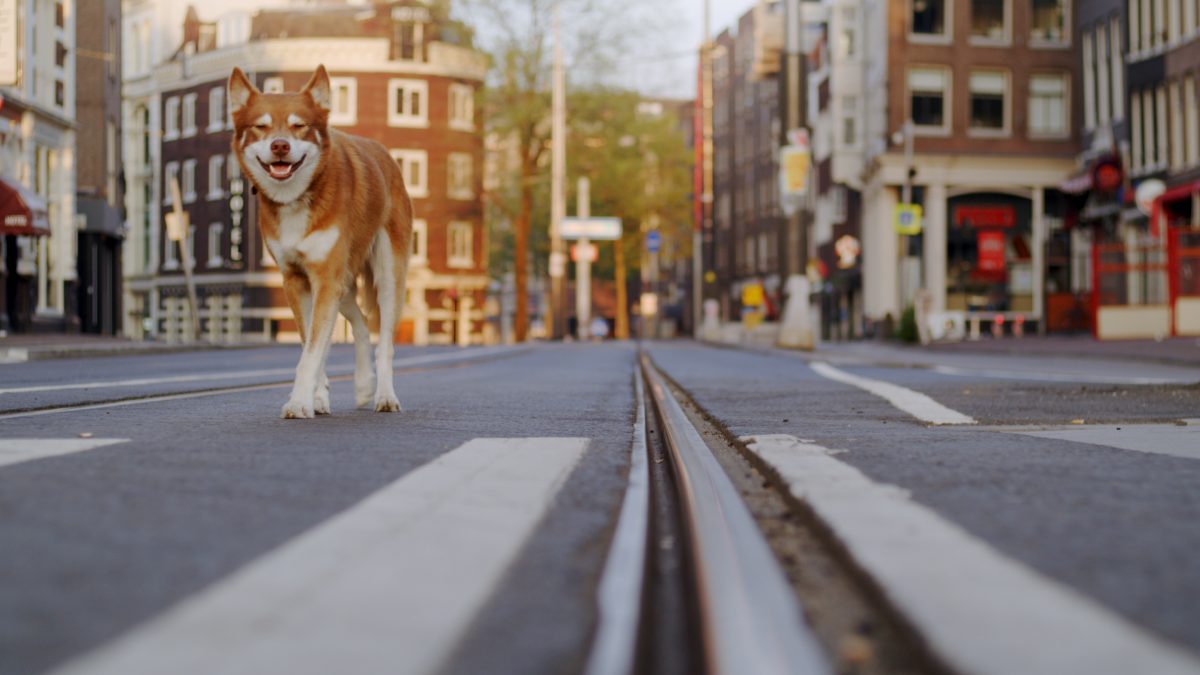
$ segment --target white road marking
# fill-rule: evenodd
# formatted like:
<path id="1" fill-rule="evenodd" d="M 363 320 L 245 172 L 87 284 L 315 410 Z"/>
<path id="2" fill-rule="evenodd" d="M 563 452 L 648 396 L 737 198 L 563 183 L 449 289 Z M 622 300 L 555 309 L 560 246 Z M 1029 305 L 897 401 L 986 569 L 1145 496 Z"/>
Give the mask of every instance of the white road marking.
<path id="1" fill-rule="evenodd" d="M 1096 445 L 1147 453 L 1158 454 L 1191 459 L 1200 459 L 1200 426 L 1124 424 L 1120 425 L 1099 425 L 1060 427 L 1045 429 L 1023 430 L 997 429 L 1003 431 L 1042 438 L 1063 440 L 1078 443 Z"/>
<path id="2" fill-rule="evenodd" d="M 120 443 L 128 442 L 128 439 L 119 439 L 73 438 L 71 439 L 0 439 L 0 467 L 56 456 L 71 454 Z"/>
<path id="3" fill-rule="evenodd" d="M 644 576 L 649 509 L 649 475 L 647 457 L 644 385 L 640 370 L 635 368 L 636 403 L 637 409 L 628 482 L 618 522 L 598 590 L 598 624 L 585 671 L 585 675 L 625 675 L 634 671 Z"/>
<path id="4" fill-rule="evenodd" d="M 1044 577 L 1002 554 L 927 508 L 911 501 L 906 492 L 894 486 L 875 483 L 855 468 L 831 457 L 828 449 L 783 434 L 743 438 L 750 449 L 771 465 L 788 485 L 792 495 L 808 503 L 858 565 L 876 581 L 886 598 L 911 622 L 932 649 L 952 670 L 987 675 L 1124 675 L 1129 673 L 1200 674 L 1200 663 L 1184 650 L 1164 641 L 1072 589 Z"/>
<path id="5" fill-rule="evenodd" d="M 193 373 L 170 376 L 116 380 L 109 380 L 50 385 L 38 385 L 6 388 L 0 389 L 0 395 L 41 392 L 109 388 L 123 388 L 164 384 L 172 384 L 266 377 L 285 377 L 290 378 L 295 375 L 295 366 L 283 368 L 218 372 L 216 373 Z M 513 350 L 509 347 L 485 347 L 466 351 L 450 352 L 397 359 L 393 362 L 395 367 L 405 367 L 454 360 L 464 360 L 481 357 Z M 332 374 L 353 372 L 353 365 L 329 367 L 328 372 Z"/>
<path id="6" fill-rule="evenodd" d="M 525 438 L 521 439 L 475 439 L 408 474 L 359 503 L 111 643 L 64 666 L 58 673 L 87 674 L 163 673 L 209 675 L 220 673 L 433 673 L 450 654 L 552 504 L 557 492 L 585 452 L 588 438 Z"/>
<path id="7" fill-rule="evenodd" d="M 926 395 L 898 385 L 848 373 L 823 362 L 813 362 L 808 365 L 820 375 L 829 379 L 860 388 L 884 399 L 897 408 L 925 422 L 936 425 L 976 424 L 973 418 L 942 405 Z"/>
<path id="8" fill-rule="evenodd" d="M 1039 373 L 1009 370 L 965 368 L 953 366 L 939 365 L 931 367 L 933 371 L 950 376 L 983 377 L 995 379 L 1037 381 L 1042 382 L 1075 383 L 1080 382 L 1104 384 L 1154 385 L 1178 383 L 1177 381 L 1163 378 L 1110 376 L 1098 375 Z"/>

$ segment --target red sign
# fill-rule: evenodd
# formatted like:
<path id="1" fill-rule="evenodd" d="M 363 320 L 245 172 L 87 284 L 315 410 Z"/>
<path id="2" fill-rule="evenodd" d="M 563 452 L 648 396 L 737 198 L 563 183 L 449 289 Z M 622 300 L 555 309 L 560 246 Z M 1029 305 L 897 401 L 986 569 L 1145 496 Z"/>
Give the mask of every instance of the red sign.
<path id="1" fill-rule="evenodd" d="M 959 227 L 968 226 L 975 228 L 987 228 L 991 227 L 1010 228 L 1015 226 L 1016 222 L 1015 206 L 957 206 L 954 211 L 954 224 Z"/>
<path id="2" fill-rule="evenodd" d="M 978 252 L 976 274 L 980 278 L 997 279 L 1001 280 L 1005 277 L 1006 263 L 1006 239 L 1004 231 L 986 230 L 978 232 L 977 239 L 977 248 Z"/>

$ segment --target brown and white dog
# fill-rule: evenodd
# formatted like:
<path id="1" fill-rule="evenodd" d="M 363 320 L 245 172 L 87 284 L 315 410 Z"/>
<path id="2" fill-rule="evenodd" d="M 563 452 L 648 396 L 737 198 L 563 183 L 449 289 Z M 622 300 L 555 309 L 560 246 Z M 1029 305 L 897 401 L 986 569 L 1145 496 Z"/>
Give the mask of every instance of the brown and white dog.
<path id="1" fill-rule="evenodd" d="M 282 412 L 282 418 L 307 418 L 330 413 L 329 387 L 324 365 L 339 310 L 350 322 L 355 340 L 355 392 L 358 406 L 374 403 L 375 411 L 392 412 L 401 410 L 393 385 L 393 333 L 402 311 L 412 231 L 412 206 L 399 167 L 382 144 L 328 128 L 332 89 L 325 68 L 320 66 L 300 93 L 263 94 L 235 67 L 228 82 L 228 99 L 234 127 L 232 146 L 244 173 L 257 188 L 260 232 L 282 272 L 284 292 L 300 330 L 303 348 L 291 395 Z M 368 322 L 357 302 L 359 276 L 370 313 L 378 312 L 379 332 L 373 375 Z"/>

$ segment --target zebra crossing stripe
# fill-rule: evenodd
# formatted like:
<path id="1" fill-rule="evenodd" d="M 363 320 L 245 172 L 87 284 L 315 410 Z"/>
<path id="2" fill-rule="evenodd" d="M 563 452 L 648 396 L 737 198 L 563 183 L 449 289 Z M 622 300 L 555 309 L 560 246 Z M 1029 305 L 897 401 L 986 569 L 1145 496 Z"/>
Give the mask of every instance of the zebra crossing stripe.
<path id="1" fill-rule="evenodd" d="M 427 673 L 435 671 L 450 654 L 553 503 L 553 499 L 586 450 L 588 438 L 523 438 L 519 439 L 475 439 L 404 476 L 349 509 L 264 556 L 111 643 L 64 666 L 58 673 L 123 675 L 140 672 L 209 675 L 216 673 Z"/>
<path id="2" fill-rule="evenodd" d="M 51 457 L 82 452 L 101 447 L 127 442 L 127 439 L 70 438 L 72 439 L 0 439 L 0 467 Z"/>

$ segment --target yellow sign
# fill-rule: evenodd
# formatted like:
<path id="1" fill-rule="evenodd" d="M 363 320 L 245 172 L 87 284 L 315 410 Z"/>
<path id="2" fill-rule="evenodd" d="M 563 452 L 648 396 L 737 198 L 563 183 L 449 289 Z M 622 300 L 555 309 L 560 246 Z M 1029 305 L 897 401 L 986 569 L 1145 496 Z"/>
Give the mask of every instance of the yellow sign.
<path id="1" fill-rule="evenodd" d="M 898 234 L 907 235 L 913 235 L 920 234 L 922 230 L 922 226 L 923 210 L 921 205 L 913 204 L 897 204 L 895 208 L 894 219 L 894 229 Z"/>
<path id="2" fill-rule="evenodd" d="M 764 304 L 764 293 L 763 288 L 760 284 L 752 283 L 743 287 L 742 292 L 742 305 L 745 307 L 756 307 Z"/>
<path id="3" fill-rule="evenodd" d="M 782 177 L 782 187 L 785 195 L 794 196 L 803 196 L 807 191 L 810 169 L 810 153 L 806 146 L 787 146 L 782 148 L 780 157 Z"/>

